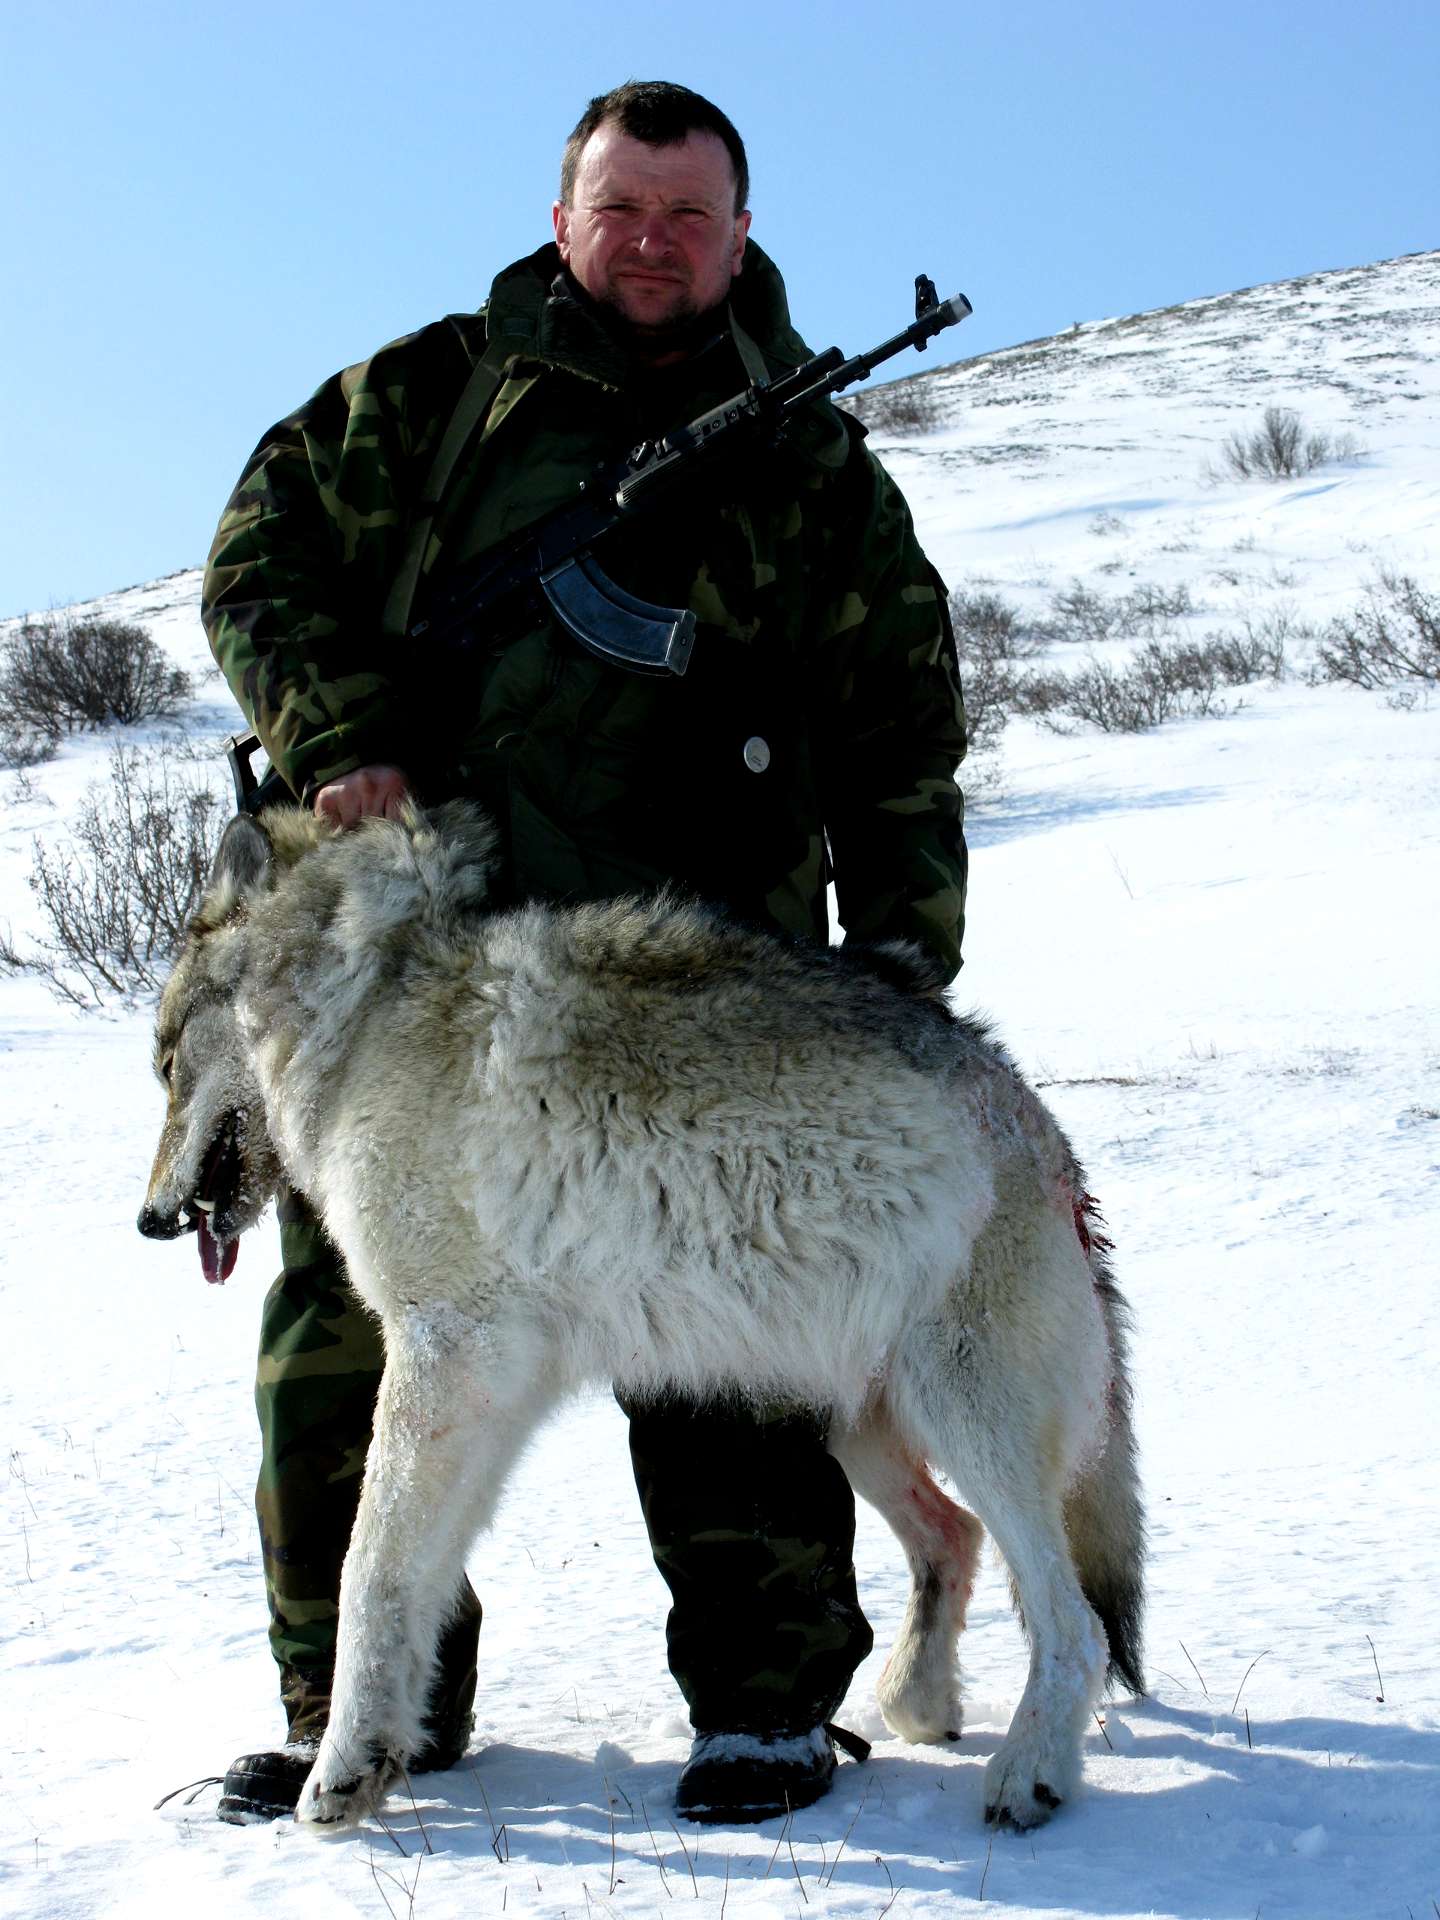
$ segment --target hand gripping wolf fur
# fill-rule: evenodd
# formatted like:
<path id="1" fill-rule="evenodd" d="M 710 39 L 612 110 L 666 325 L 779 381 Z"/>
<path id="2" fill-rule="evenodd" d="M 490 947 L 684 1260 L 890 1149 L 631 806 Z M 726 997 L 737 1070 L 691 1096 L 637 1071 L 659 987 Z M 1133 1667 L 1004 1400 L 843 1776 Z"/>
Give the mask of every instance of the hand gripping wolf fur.
<path id="1" fill-rule="evenodd" d="M 337 835 L 293 809 L 233 822 L 159 1014 L 156 1058 L 170 1101 L 141 1229 L 167 1235 L 197 1222 L 208 1277 L 218 1280 L 282 1177 L 317 1204 L 359 1293 L 383 1323 L 387 1362 L 363 1495 L 345 1570 L 332 1718 L 296 1814 L 303 1823 L 350 1823 L 372 1808 L 422 1741 L 433 1655 L 471 1547 L 527 1438 L 557 1399 L 587 1380 L 616 1381 L 632 1394 L 744 1395 L 832 1409 L 831 1448 L 901 1541 L 914 1579 L 909 1606 L 878 1695 L 891 1729 L 913 1742 L 957 1738 L 961 1719 L 955 1650 L 985 1524 L 1004 1558 L 1031 1646 L 1029 1678 L 1012 1725 L 986 1770 L 987 1816 L 1019 1828 L 1038 1824 L 1077 1786 L 1082 1733 L 1108 1671 L 1139 1691 L 1143 1524 L 1136 1481 L 1120 1300 L 1087 1219 L 1082 1173 L 1054 1121 L 985 1031 L 916 992 L 904 948 L 868 956 L 788 946 L 667 900 L 496 911 L 486 906 L 492 832 L 475 810 L 457 804 Z M 980 1519 L 942 1494 L 930 1469 L 948 1474 Z"/>

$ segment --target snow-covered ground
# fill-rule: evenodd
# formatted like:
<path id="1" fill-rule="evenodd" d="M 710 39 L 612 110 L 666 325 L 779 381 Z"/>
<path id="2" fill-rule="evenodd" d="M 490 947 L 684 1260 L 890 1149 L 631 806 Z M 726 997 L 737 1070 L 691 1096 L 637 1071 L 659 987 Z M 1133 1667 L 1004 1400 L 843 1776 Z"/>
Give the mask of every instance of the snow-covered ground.
<path id="1" fill-rule="evenodd" d="M 348 1839 L 218 1824 L 213 1792 L 153 1803 L 277 1733 L 249 1495 L 257 1451 L 248 1395 L 259 1295 L 276 1262 L 272 1232 L 253 1235 L 227 1288 L 204 1287 L 191 1244 L 145 1244 L 132 1228 L 159 1115 L 144 1010 L 78 1017 L 29 980 L 0 981 L 5 1451 L 0 1914 L 147 1915 L 647 1916 L 686 1908 L 731 1920 L 969 1913 L 1345 1920 L 1440 1913 L 1440 1733 L 1437 1376 L 1440 1366 L 1439 696 L 1408 707 L 1297 677 L 1236 695 L 1234 712 L 1123 738 L 1011 725 L 995 783 L 974 813 L 970 956 L 955 1001 L 987 1011 L 1072 1132 L 1105 1208 L 1137 1322 L 1138 1415 L 1153 1526 L 1149 1700 L 1111 1702 L 1087 1742 L 1086 1792 L 1034 1836 L 986 1833 L 980 1779 L 1023 1683 L 1023 1650 L 997 1567 L 986 1567 L 966 1643 L 967 1731 L 955 1751 L 907 1749 L 883 1734 L 872 1687 L 906 1590 L 897 1549 L 863 1512 L 857 1560 L 878 1643 L 841 1716 L 877 1746 L 787 1830 L 676 1829 L 669 1801 L 688 1732 L 663 1664 L 664 1589 L 647 1556 L 617 1410 L 603 1394 L 570 1408 L 535 1444 L 471 1570 L 486 1605 L 478 1735 L 467 1764 Z M 1323 621 L 1388 563 L 1440 587 L 1440 258 L 1430 255 L 1108 324 L 937 375 L 952 423 L 888 453 L 941 568 L 1037 608 L 1074 579 L 1111 593 L 1144 579 L 1193 591 L 1192 634 L 1277 611 Z M 27 778 L 0 774 L 0 921 L 24 941 L 31 836 L 58 838 L 105 753 L 88 738 Z M 1366 442 L 1367 458 L 1289 485 L 1202 481 L 1222 437 L 1274 401 Z M 202 665 L 194 574 L 111 597 L 186 665 Z M 201 737 L 228 728 L 228 696 L 209 681 L 190 718 Z"/>

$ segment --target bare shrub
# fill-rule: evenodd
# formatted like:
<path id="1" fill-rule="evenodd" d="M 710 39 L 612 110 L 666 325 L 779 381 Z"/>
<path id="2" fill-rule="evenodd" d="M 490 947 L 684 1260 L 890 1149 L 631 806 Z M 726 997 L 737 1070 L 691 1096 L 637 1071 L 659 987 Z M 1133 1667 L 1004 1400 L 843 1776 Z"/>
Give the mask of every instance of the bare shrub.
<path id="1" fill-rule="evenodd" d="M 1035 654 L 1044 643 L 1019 610 L 993 591 L 961 587 L 952 592 L 949 605 L 962 672 L 968 733 L 974 750 L 983 751 L 998 741 L 1014 707 L 1017 665 Z"/>
<path id="2" fill-rule="evenodd" d="M 1326 681 L 1344 682 L 1375 691 L 1405 683 L 1440 682 L 1440 597 L 1423 589 L 1412 575 L 1383 571 L 1354 611 L 1330 620 L 1317 647 L 1317 678 Z"/>
<path id="3" fill-rule="evenodd" d="M 1363 450 L 1352 435 L 1334 436 L 1321 432 L 1307 432 L 1297 411 L 1273 405 L 1265 409 L 1260 426 L 1247 432 L 1234 431 L 1222 445 L 1220 477 L 1282 479 L 1300 477 L 1328 463 L 1358 458 Z"/>
<path id="4" fill-rule="evenodd" d="M 1032 656 L 1039 648 L 1041 641 L 1033 626 L 1017 608 L 990 589 L 972 589 L 961 587 L 952 593 L 949 601 L 951 617 L 962 656 L 983 653 L 1001 661 L 1016 661 Z"/>
<path id="5" fill-rule="evenodd" d="M 1227 650 L 1208 640 L 1201 642 L 1182 640 L 1173 642 L 1150 642 L 1138 652 L 1133 665 L 1141 674 L 1174 696 L 1177 710 L 1199 714 L 1225 710 L 1218 698 L 1219 690 L 1227 684 L 1223 663 Z"/>
<path id="6" fill-rule="evenodd" d="M 1172 622 L 1199 611 L 1188 585 L 1166 588 L 1150 582 L 1140 582 L 1127 593 L 1107 596 L 1077 579 L 1068 588 L 1053 595 L 1049 613 L 1038 629 L 1045 639 L 1062 644 L 1097 644 L 1114 639 L 1142 637 L 1153 639 L 1167 631 Z"/>
<path id="7" fill-rule="evenodd" d="M 1040 674 L 1029 676 L 1016 691 L 1019 710 L 1034 716 L 1055 733 L 1071 732 L 1078 723 L 1090 723 L 1105 732 L 1135 732 L 1156 724 L 1166 716 L 1146 697 L 1147 689 L 1128 671 L 1092 659 L 1086 667 L 1068 674 Z"/>
<path id="8" fill-rule="evenodd" d="M 11 770 L 23 769 L 44 763 L 54 758 L 57 750 L 57 741 L 54 733 L 37 727 L 28 721 L 0 713 L 0 769 Z"/>
<path id="9" fill-rule="evenodd" d="M 52 797 L 32 780 L 27 769 L 15 770 L 14 778 L 4 796 L 3 804 L 9 805 L 53 808 L 55 803 Z"/>
<path id="10" fill-rule="evenodd" d="M 1314 625 L 1298 617 L 1291 607 L 1280 606 L 1263 615 L 1247 617 L 1239 631 L 1208 634 L 1206 643 L 1214 648 L 1221 673 L 1228 685 L 1243 685 L 1265 680 L 1277 682 L 1286 678 L 1290 672 L 1289 647 L 1315 639 Z"/>
<path id="11" fill-rule="evenodd" d="M 923 434 L 935 431 L 947 423 L 941 397 L 930 378 L 925 375 L 917 375 L 871 388 L 850 397 L 847 404 L 868 429 L 897 434 Z"/>
<path id="12" fill-rule="evenodd" d="M 1164 631 L 1176 620 L 1192 615 L 1199 610 L 1188 586 L 1183 583 L 1169 589 L 1150 582 L 1139 582 L 1125 597 L 1125 613 L 1131 630 L 1153 638 Z"/>
<path id="13" fill-rule="evenodd" d="M 26 622 L 0 643 L 0 716 L 12 727 L 24 726 L 54 739 L 72 731 L 174 716 L 193 691 L 189 676 L 173 666 L 144 628 L 112 620 L 82 619 L 61 613 Z"/>
<path id="14" fill-rule="evenodd" d="M 1107 596 L 1076 579 L 1069 587 L 1053 595 L 1048 615 L 1042 624 L 1043 635 L 1049 640 L 1063 644 L 1097 644 L 1116 637 L 1126 637 L 1128 630 L 1125 596 Z"/>
<path id="15" fill-rule="evenodd" d="M 1091 725 L 1106 733 L 1143 731 L 1173 718 L 1212 715 L 1227 710 L 1222 690 L 1260 676 L 1246 673 L 1242 645 L 1232 636 L 1220 635 L 1201 642 L 1148 641 L 1125 666 L 1113 666 L 1092 659 L 1081 671 L 1067 674 L 1031 674 L 1017 681 L 1014 691 L 1015 710 L 1033 715 L 1054 732 L 1069 732 L 1075 724 Z"/>
<path id="16" fill-rule="evenodd" d="M 68 844 L 56 847 L 36 838 L 29 885 L 44 912 L 49 929 L 33 953 L 21 954 L 7 941 L 0 944 L 0 970 L 39 975 L 59 998 L 85 1009 L 159 990 L 203 889 L 228 809 L 216 788 L 196 773 L 182 772 L 166 750 L 116 746 L 111 751 L 108 784 L 91 786 Z"/>
<path id="17" fill-rule="evenodd" d="M 1267 638 L 1251 628 L 1244 633 L 1218 633 L 1208 636 L 1205 644 L 1221 682 L 1230 687 L 1248 685 L 1264 679 L 1277 681 L 1285 677 L 1287 667 L 1284 642 Z"/>

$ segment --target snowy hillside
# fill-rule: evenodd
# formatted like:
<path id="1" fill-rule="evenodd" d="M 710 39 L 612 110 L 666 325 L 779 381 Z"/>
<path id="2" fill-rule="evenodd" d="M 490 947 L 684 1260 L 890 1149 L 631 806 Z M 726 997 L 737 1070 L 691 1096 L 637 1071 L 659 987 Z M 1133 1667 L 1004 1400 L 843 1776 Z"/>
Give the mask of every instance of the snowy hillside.
<path id="1" fill-rule="evenodd" d="M 1132 577 L 1186 583 L 1217 617 L 1291 593 L 1312 616 L 1327 614 L 1373 566 L 1372 551 L 1401 566 L 1434 561 L 1440 505 L 1435 426 L 1440 413 L 1440 251 L 1190 302 L 1161 312 L 1084 324 L 1067 333 L 894 383 L 918 392 L 938 429 L 907 445 L 876 426 L 873 442 L 900 478 L 947 579 L 989 578 L 1034 597 L 1076 578 L 1122 585 Z M 1208 480 L 1229 434 L 1255 426 L 1268 406 L 1294 409 L 1310 429 L 1358 441 L 1362 457 L 1281 488 Z"/>
<path id="2" fill-rule="evenodd" d="M 681 1909 L 728 1920 L 970 1915 L 1392 1920 L 1440 1912 L 1440 1671 L 1436 1671 L 1440 1168 L 1440 689 L 1405 701 L 1304 679 L 1318 628 L 1388 566 L 1440 588 L 1440 254 L 1427 254 L 1110 321 L 923 376 L 925 432 L 873 430 L 946 577 L 1044 616 L 1077 581 L 1097 595 L 1188 588 L 1174 631 L 1194 636 L 1279 619 L 1292 633 L 1289 676 L 1235 691 L 1227 713 L 1120 737 L 1012 721 L 973 817 L 970 956 L 954 1000 L 987 1011 L 1071 1132 L 1104 1207 L 1137 1323 L 1138 1419 L 1153 1526 L 1149 1699 L 1113 1701 L 1087 1741 L 1086 1792 L 1033 1837 L 985 1832 L 980 1778 L 1023 1686 L 1023 1651 L 998 1568 L 987 1564 L 966 1636 L 967 1733 L 955 1750 L 907 1749 L 885 1735 L 872 1694 L 907 1584 L 893 1541 L 863 1512 L 856 1558 L 878 1644 L 841 1717 L 878 1744 L 788 1829 L 676 1829 L 669 1800 L 689 1735 L 664 1665 L 664 1588 L 648 1559 L 617 1409 L 601 1394 L 563 1414 L 532 1449 L 470 1571 L 486 1607 L 476 1741 L 462 1769 L 420 1781 L 419 1804 L 339 1841 L 215 1822 L 214 1790 L 153 1804 L 278 1734 L 250 1500 L 256 1453 L 249 1387 L 259 1299 L 276 1261 L 273 1230 L 253 1234 L 224 1290 L 204 1286 L 192 1244 L 145 1244 L 132 1226 L 160 1115 L 143 1008 L 80 1017 L 28 979 L 0 979 L 5 1451 L 0 1913 L 56 1919 L 168 1913 L 648 1920 Z M 34 835 L 56 845 L 106 758 L 103 738 L 77 735 L 51 764 L 0 776 L 0 923 L 21 943 L 38 925 L 26 884 Z M 1292 482 L 1208 480 L 1223 441 L 1275 404 L 1365 451 Z M 179 664 L 205 674 L 193 573 L 100 603 L 146 624 Z M 234 724 L 224 685 L 201 678 L 186 738 L 215 741 Z M 1056 644 L 1046 665 L 1074 667 L 1085 649 Z"/>

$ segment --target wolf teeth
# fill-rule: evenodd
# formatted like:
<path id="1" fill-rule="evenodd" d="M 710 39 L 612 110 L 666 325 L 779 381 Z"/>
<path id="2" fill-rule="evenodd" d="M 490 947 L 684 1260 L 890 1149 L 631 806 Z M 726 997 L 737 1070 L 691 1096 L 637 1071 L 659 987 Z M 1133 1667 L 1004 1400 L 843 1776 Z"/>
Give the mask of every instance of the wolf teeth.
<path id="1" fill-rule="evenodd" d="M 213 1215 L 216 1203 L 212 1200 L 195 1197 L 192 1202 L 193 1207 L 208 1215 Z"/>

